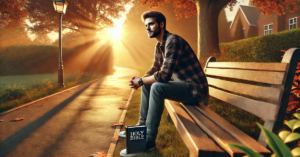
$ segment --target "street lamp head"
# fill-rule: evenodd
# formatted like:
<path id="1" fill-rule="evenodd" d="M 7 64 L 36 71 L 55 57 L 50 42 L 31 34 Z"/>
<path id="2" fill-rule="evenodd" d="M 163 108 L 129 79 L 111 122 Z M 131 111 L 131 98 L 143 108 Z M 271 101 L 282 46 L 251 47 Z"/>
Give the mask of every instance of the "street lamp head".
<path id="1" fill-rule="evenodd" d="M 56 12 L 57 11 L 59 13 L 64 13 L 65 15 L 68 3 L 64 0 L 52 0 L 53 2 L 53 4 Z"/>

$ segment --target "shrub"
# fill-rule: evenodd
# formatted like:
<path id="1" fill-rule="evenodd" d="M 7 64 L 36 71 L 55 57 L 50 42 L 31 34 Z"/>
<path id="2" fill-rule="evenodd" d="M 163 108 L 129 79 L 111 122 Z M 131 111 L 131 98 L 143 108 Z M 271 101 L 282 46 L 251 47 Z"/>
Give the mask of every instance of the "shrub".
<path id="1" fill-rule="evenodd" d="M 279 137 L 278 137 L 273 133 L 262 126 L 261 124 L 257 123 L 261 130 L 266 134 L 268 146 L 272 149 L 274 153 L 272 156 L 279 157 L 296 157 L 300 156 L 300 147 L 297 147 L 292 150 L 291 150 L 284 144 L 300 139 L 300 134 L 294 131 L 300 127 L 300 113 L 297 113 L 293 115 L 298 118 L 296 119 L 298 120 L 294 119 L 287 121 L 285 121 L 285 124 L 289 127 L 291 131 L 284 130 L 279 133 Z M 229 146 L 232 146 L 237 148 L 241 150 L 251 157 L 263 157 L 262 155 L 255 152 L 251 149 L 246 147 L 235 144 L 229 144 Z"/>

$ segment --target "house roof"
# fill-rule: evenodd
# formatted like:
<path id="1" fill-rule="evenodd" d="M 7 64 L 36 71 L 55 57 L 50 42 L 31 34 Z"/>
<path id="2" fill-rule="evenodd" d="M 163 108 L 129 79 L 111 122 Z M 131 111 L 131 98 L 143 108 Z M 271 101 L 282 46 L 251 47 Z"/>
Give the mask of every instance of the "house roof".
<path id="1" fill-rule="evenodd" d="M 240 5 L 239 8 L 250 26 L 256 26 L 257 24 L 257 23 L 260 13 L 256 7 L 252 6 Z M 234 18 L 234 21 L 231 23 L 230 28 L 231 28 L 233 23 L 236 19 L 238 12 L 237 12 Z"/>

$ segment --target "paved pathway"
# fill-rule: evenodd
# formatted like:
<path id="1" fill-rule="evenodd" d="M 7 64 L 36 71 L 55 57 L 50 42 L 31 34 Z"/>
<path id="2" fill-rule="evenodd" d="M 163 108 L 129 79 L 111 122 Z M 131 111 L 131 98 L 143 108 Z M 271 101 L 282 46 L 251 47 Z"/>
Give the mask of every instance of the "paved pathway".
<path id="1" fill-rule="evenodd" d="M 17 157 L 86 157 L 94 153 L 104 151 L 106 154 L 110 145 L 110 140 L 114 135 L 115 129 L 110 126 L 118 122 L 122 113 L 118 108 L 126 104 L 131 92 L 128 83 L 131 77 L 139 73 L 134 70 L 125 68 L 115 67 L 115 73 L 100 80 L 85 84 L 78 87 L 44 99 L 30 105 L 8 113 L 0 117 L 3 122 L 0 122 L 0 156 Z M 15 122 L 12 120 L 23 116 L 24 120 Z"/>

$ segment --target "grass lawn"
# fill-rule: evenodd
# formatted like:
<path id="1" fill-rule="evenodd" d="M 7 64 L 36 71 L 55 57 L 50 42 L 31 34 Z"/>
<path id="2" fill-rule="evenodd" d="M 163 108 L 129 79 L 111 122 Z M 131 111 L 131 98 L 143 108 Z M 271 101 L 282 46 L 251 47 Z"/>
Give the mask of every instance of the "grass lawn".
<path id="1" fill-rule="evenodd" d="M 42 80 L 47 79 L 49 81 L 57 82 L 57 74 L 38 74 L 34 75 L 16 75 L 4 76 L 0 76 L 0 84 L 5 85 L 3 86 L 11 85 L 9 86 L 14 86 L 14 84 L 20 84 L 26 88 L 29 88 L 33 86 L 34 84 L 34 80 L 39 81 L 44 81 Z M 0 89 L 0 90 L 2 89 L 3 91 L 3 88 Z"/>
<path id="2" fill-rule="evenodd" d="M 165 108 L 162 116 L 158 134 L 156 141 L 157 146 L 158 150 L 150 153 L 143 153 L 138 156 L 151 157 L 155 157 L 159 156 L 166 157 L 189 157 L 189 152 L 182 139 L 175 127 L 172 121 L 167 121 L 167 110 Z M 243 131 L 247 134 L 255 139 L 259 137 L 260 129 L 256 125 L 252 125 L 256 122 L 264 123 L 257 117 L 233 106 L 220 101 L 216 99 L 210 99 L 208 107 L 210 108 L 220 115 L 232 124 Z M 130 126 L 134 125 L 138 122 L 139 116 L 139 111 L 141 100 L 141 89 L 137 89 L 134 93 L 127 112 L 124 122 L 126 126 Z M 114 153 L 114 157 L 119 157 L 120 151 L 126 148 L 126 138 L 120 138 Z M 128 68 L 132 68 L 138 70 L 140 77 L 144 75 L 147 70 L 151 67 L 151 63 L 150 63 L 136 67 L 132 66 L 128 66 Z M 121 127 L 121 131 L 125 131 L 125 127 Z"/>
<path id="3" fill-rule="evenodd" d="M 64 80 L 65 88 L 59 88 L 57 85 L 57 74 L 47 74 L 25 75 L 18 75 L 4 76 L 0 76 L 0 112 L 2 112 L 21 105 L 38 99 L 58 92 L 69 88 L 78 85 L 100 78 L 105 76 L 103 74 L 87 73 L 80 73 L 76 72 L 71 74 L 64 74 Z"/>

